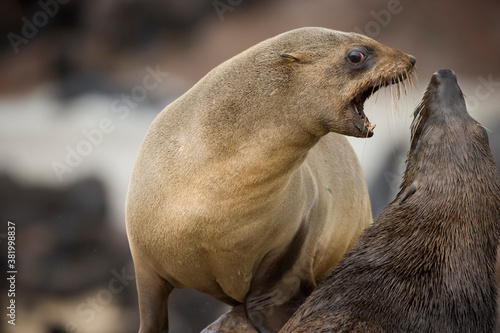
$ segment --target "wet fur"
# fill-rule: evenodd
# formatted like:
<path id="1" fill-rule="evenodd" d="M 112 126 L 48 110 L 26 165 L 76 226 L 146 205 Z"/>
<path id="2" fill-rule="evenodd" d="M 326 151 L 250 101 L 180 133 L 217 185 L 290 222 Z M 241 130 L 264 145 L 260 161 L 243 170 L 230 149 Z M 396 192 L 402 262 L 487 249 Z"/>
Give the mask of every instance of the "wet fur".
<path id="1" fill-rule="evenodd" d="M 487 133 L 481 125 L 468 115 L 462 93 L 451 71 L 441 70 L 432 79 L 412 122 L 412 140 L 401 190 L 396 198 L 361 236 L 357 245 L 310 296 L 280 332 L 286 333 L 297 332 L 397 332 L 494 332 L 496 309 L 495 263 L 500 229 L 500 183 L 489 145 Z"/>

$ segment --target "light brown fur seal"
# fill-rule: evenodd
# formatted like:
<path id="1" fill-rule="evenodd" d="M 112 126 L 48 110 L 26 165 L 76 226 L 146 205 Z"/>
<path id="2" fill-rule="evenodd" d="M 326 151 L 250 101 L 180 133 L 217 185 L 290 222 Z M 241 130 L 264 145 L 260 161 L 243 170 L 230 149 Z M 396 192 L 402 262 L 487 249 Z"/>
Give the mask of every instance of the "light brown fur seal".
<path id="1" fill-rule="evenodd" d="M 500 185 L 486 130 L 468 114 L 462 92 L 452 70 L 439 70 L 432 77 L 421 104 L 417 107 L 412 125 L 412 139 L 405 173 L 400 192 L 370 227 L 364 231 L 355 247 L 316 289 L 280 332 L 285 333 L 331 333 L 335 332 L 382 333 L 491 333 L 495 331 L 496 299 L 495 263 L 500 234 Z"/>
<path id="2" fill-rule="evenodd" d="M 249 321 L 260 332 L 277 332 L 317 284 L 355 243 L 358 236 L 372 221 L 368 192 L 357 157 L 342 134 L 360 137 L 372 136 L 372 127 L 363 112 L 363 102 L 378 88 L 407 78 L 413 70 L 415 59 L 362 35 L 319 28 L 304 28 L 291 31 L 262 42 L 216 67 L 182 96 L 165 108 L 153 122 L 139 152 L 132 176 L 127 199 L 127 231 L 136 271 L 141 320 L 140 332 L 166 332 L 168 328 L 167 301 L 172 288 L 193 288 L 231 305 L 243 304 Z"/>

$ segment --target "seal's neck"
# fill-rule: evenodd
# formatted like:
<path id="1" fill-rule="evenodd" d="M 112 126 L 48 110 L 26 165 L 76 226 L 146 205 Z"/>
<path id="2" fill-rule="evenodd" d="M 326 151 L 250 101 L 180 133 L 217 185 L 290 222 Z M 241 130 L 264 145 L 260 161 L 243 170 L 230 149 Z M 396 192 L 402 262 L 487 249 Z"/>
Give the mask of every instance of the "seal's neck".
<path id="1" fill-rule="evenodd" d="M 258 119 L 243 116 L 231 122 L 219 122 L 214 133 L 213 123 L 208 127 L 206 123 L 200 127 L 205 129 L 198 138 L 199 144 L 203 144 L 205 148 L 204 162 L 214 166 L 214 172 L 219 173 L 230 179 L 237 180 L 238 186 L 255 186 L 259 184 L 273 184 L 273 181 L 286 183 L 295 170 L 299 167 L 306 157 L 309 150 L 318 142 L 319 138 L 304 131 L 297 125 L 284 119 L 274 119 L 269 116 Z"/>
<path id="2" fill-rule="evenodd" d="M 411 146 L 407 161 L 407 166 L 402 186 L 403 190 L 416 181 L 422 184 L 427 184 L 435 195 L 445 195 L 459 204 L 463 198 L 463 194 L 470 193 L 487 193 L 492 191 L 490 185 L 496 177 L 496 169 L 490 149 L 487 135 L 483 127 L 469 116 L 460 118 L 444 115 L 437 121 L 426 123 L 422 132 L 418 138 L 412 138 Z M 487 175 L 486 179 L 483 175 Z"/>
<path id="3" fill-rule="evenodd" d="M 298 168 L 306 156 L 308 151 L 318 142 L 319 137 L 305 130 L 304 120 L 292 106 L 288 106 L 286 98 L 268 88 L 264 91 L 257 87 L 248 86 L 248 82 L 242 82 L 240 87 L 229 86 L 219 89 L 223 92 L 213 96 L 213 101 L 202 108 L 197 107 L 189 110 L 189 122 L 195 125 L 196 133 L 192 133 L 190 140 L 192 145 L 199 148 L 200 154 L 196 156 L 204 165 L 214 165 L 212 172 L 220 173 L 228 177 L 238 177 L 242 184 L 264 183 L 275 178 L 285 178 Z M 200 89 L 206 95 L 204 80 L 188 94 L 191 101 Z"/>

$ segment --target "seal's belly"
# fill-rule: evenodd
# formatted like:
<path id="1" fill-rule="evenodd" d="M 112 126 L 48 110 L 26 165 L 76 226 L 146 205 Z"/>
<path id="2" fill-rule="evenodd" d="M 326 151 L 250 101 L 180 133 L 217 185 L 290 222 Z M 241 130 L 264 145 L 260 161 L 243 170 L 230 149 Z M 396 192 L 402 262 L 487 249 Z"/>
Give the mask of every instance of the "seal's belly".
<path id="1" fill-rule="evenodd" d="M 188 287 L 203 292 L 223 301 L 228 297 L 238 302 L 243 302 L 247 294 L 254 275 L 259 268 L 264 258 L 270 254 L 278 255 L 281 248 L 285 248 L 288 241 L 286 230 L 279 230 L 268 221 L 253 220 L 255 221 L 246 221 L 231 228 L 227 227 L 219 228 L 228 221 L 205 222 L 203 229 L 211 229 L 211 233 L 193 231 L 194 227 L 186 227 L 185 233 L 176 228 L 175 237 L 167 237 L 171 240 L 165 243 L 162 252 L 168 254 L 159 265 L 164 275 L 171 284 L 178 288 Z M 240 230 L 241 225 L 252 225 L 256 225 L 246 230 Z M 293 223 L 290 223 L 289 230 L 294 231 Z M 293 232 L 289 233 L 293 236 Z"/>

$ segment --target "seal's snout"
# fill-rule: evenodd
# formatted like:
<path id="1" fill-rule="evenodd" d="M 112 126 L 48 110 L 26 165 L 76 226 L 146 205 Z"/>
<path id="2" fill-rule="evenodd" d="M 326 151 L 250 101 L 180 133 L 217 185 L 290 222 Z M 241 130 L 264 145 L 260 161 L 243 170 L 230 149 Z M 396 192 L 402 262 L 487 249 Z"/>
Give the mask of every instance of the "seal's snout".
<path id="1" fill-rule="evenodd" d="M 421 102 L 417 107 L 414 113 L 414 119 L 412 125 L 412 147 L 416 143 L 427 124 L 443 124 L 446 118 L 455 120 L 452 123 L 448 122 L 446 126 L 455 126 L 461 122 L 457 120 L 469 117 L 466 106 L 464 96 L 458 84 L 457 78 L 454 72 L 449 69 L 440 69 L 433 74 L 425 92 Z"/>
<path id="2" fill-rule="evenodd" d="M 431 82 L 434 82 L 438 84 L 445 84 L 458 87 L 457 78 L 454 72 L 450 69 L 440 69 L 433 74 Z"/>
<path id="3" fill-rule="evenodd" d="M 456 76 L 454 72 L 450 69 L 441 69 L 437 71 L 433 74 L 439 77 L 444 79 L 445 78 L 452 78 L 456 80 Z"/>
<path id="4" fill-rule="evenodd" d="M 461 90 L 458 84 L 457 78 L 454 72 L 450 69 L 440 69 L 434 73 L 429 84 L 428 90 L 429 98 L 435 101 L 439 105 L 436 109 L 446 113 L 461 113 L 466 112 L 465 101 Z"/>
<path id="5" fill-rule="evenodd" d="M 433 74 L 431 81 L 432 82 L 439 85 L 445 85 L 448 87 L 445 89 L 450 89 L 450 87 L 455 87 L 459 90 L 460 90 L 455 73 L 450 69 L 440 69 Z"/>

